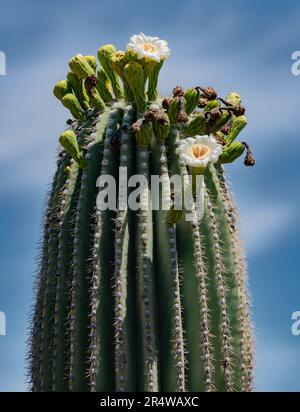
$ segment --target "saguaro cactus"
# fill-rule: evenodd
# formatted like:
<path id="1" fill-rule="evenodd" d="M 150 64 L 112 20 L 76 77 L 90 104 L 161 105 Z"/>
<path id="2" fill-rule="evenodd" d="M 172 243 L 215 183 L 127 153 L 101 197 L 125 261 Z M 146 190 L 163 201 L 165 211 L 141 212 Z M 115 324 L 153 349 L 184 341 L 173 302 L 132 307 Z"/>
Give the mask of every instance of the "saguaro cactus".
<path id="1" fill-rule="evenodd" d="M 246 124 L 245 110 L 237 93 L 230 93 L 224 101 L 211 87 L 174 88 L 172 97 L 161 98 L 157 92 L 158 74 L 170 52 L 166 41 L 140 34 L 131 38 L 126 51 L 118 51 L 113 45 L 105 45 L 98 50 L 99 67 L 94 56 L 77 55 L 69 61 L 70 70 L 66 79 L 55 84 L 54 94 L 75 118 L 67 121 L 68 129 L 61 134 L 57 168 L 48 198 L 30 339 L 29 361 L 30 383 L 32 391 L 250 391 L 252 386 L 253 348 L 246 279 L 246 263 L 241 249 L 237 224 L 237 215 L 222 164 L 234 162 L 246 150 L 245 165 L 254 165 L 254 159 L 248 144 L 238 142 L 236 138 Z M 177 207 L 176 200 L 181 196 L 172 183 L 175 176 L 186 182 L 187 175 L 193 176 L 180 192 L 191 186 L 192 197 L 189 207 Z M 153 208 L 154 182 L 150 176 L 160 176 L 159 208 Z M 197 213 L 197 189 L 202 193 L 202 214 Z M 137 175 L 147 183 L 134 186 L 134 180 Z M 111 207 L 102 207 L 105 202 Z"/>

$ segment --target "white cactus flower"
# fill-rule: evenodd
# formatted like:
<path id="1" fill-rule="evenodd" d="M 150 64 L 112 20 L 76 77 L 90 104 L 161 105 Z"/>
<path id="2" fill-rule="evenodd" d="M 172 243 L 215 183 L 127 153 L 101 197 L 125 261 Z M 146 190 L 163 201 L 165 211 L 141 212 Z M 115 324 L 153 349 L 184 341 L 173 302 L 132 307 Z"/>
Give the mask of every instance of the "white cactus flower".
<path id="1" fill-rule="evenodd" d="M 217 143 L 214 137 L 205 135 L 206 136 L 201 136 L 189 137 L 181 141 L 176 151 L 176 152 L 184 161 L 187 166 L 198 169 L 205 170 L 208 164 L 217 162 L 223 150 L 221 145 Z"/>
<path id="2" fill-rule="evenodd" d="M 127 50 L 132 51 L 137 54 L 138 59 L 146 58 L 152 60 L 159 62 L 168 58 L 170 54 L 170 50 L 168 44 L 165 40 L 161 40 L 157 37 L 146 36 L 143 32 L 138 35 L 133 35 L 130 39 L 129 43 L 127 45 Z"/>

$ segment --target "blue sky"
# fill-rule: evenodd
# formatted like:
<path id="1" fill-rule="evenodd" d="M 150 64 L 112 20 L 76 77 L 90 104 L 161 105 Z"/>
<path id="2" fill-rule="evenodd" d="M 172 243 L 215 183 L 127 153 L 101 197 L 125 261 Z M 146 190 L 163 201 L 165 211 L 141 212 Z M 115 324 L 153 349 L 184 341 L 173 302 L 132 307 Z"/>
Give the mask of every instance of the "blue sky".
<path id="1" fill-rule="evenodd" d="M 68 115 L 52 95 L 52 88 L 55 82 L 65 77 L 68 59 L 76 53 L 95 54 L 100 44 L 113 43 L 120 48 L 124 47 L 130 35 L 142 31 L 148 34 L 157 35 L 169 41 L 172 53 L 161 74 L 160 91 L 167 95 L 174 86 L 213 85 L 222 96 L 232 90 L 240 92 L 246 105 L 249 124 L 242 138 L 251 144 L 257 160 L 256 168 L 245 168 L 240 161 L 228 167 L 234 191 L 241 214 L 243 236 L 248 252 L 251 291 L 257 340 L 256 391 L 300 391 L 300 338 L 291 334 L 291 313 L 300 309 L 299 242 L 300 236 L 298 211 L 299 195 L 299 96 L 300 78 L 291 74 L 291 53 L 300 49 L 299 21 L 300 7 L 298 0 L 263 2 L 256 0 L 216 1 L 212 2 L 194 0 L 141 2 L 132 0 L 107 2 L 101 1 L 32 1 L 1 0 L 0 29 L 0 49 L 7 54 L 7 76 L 0 77 L 0 311 L 5 312 L 7 319 L 7 336 L 0 336 L 0 391 L 25 390 L 24 373 L 25 342 L 28 311 L 32 302 L 32 278 L 35 266 L 36 248 L 40 233 L 41 209 L 47 187 L 54 169 L 58 135 L 63 129 Z"/>

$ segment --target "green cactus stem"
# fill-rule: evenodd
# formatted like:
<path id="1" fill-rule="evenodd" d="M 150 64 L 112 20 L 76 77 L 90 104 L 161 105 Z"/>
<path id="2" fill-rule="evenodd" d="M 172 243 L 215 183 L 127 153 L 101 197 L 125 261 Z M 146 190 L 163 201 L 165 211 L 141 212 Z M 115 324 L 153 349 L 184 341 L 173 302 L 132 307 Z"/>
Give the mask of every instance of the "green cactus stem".
<path id="1" fill-rule="evenodd" d="M 245 152 L 245 165 L 253 166 L 255 161 L 248 144 L 238 140 L 246 125 L 245 109 L 238 94 L 230 93 L 224 100 L 210 87 L 174 87 L 172 97 L 162 98 L 157 91 L 158 76 L 169 50 L 166 42 L 141 34 L 131 38 L 126 51 L 119 51 L 111 44 L 98 49 L 98 63 L 94 56 L 77 55 L 71 59 L 67 79 L 56 83 L 53 93 L 71 113 L 74 119 L 66 121 L 69 126 L 60 136 L 59 158 L 47 202 L 37 280 L 35 307 L 32 315 L 29 354 L 29 371 L 30 389 L 35 392 L 148 392 L 251 391 L 253 386 L 253 338 L 249 295 L 247 289 L 247 267 L 238 229 L 238 216 L 223 165 L 230 164 Z M 196 187 L 195 183 L 200 176 L 202 184 Z"/>

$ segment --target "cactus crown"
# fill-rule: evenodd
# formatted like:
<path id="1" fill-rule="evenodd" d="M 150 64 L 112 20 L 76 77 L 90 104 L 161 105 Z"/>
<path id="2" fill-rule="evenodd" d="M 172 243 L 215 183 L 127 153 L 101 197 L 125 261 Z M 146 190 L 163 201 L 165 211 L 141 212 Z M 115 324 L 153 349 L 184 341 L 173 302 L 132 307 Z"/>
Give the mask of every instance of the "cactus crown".
<path id="1" fill-rule="evenodd" d="M 235 140 L 246 125 L 245 110 L 237 93 L 229 93 L 226 99 L 219 98 L 214 88 L 196 86 L 185 90 L 179 86 L 174 87 L 171 97 L 159 97 L 157 90 L 159 72 L 171 52 L 166 41 L 142 34 L 131 37 L 126 51 L 118 51 L 112 44 L 99 47 L 97 57 L 78 54 L 69 61 L 69 71 L 66 78 L 55 85 L 53 93 L 71 113 L 74 118 L 67 121 L 69 128 L 58 138 L 62 147 L 49 196 L 44 226 L 43 244 L 30 340 L 30 380 L 33 391 L 175 391 L 250 390 L 252 383 L 252 339 L 246 285 L 246 266 L 239 242 L 237 216 L 222 164 L 233 162 L 246 151 L 245 165 L 253 165 L 255 161 L 247 143 Z M 111 194 L 104 188 L 110 176 L 119 183 L 118 190 L 128 183 L 117 171 L 120 166 L 130 179 L 138 174 L 147 180 L 138 193 L 139 208 L 124 207 L 135 192 L 131 187 L 123 200 L 119 197 L 110 208 L 99 208 Z M 192 177 L 192 195 L 189 209 L 176 207 L 177 193 L 171 183 L 173 177 L 179 176 L 184 180 L 189 173 Z M 160 188 L 168 207 L 153 209 L 149 196 L 154 190 L 149 176 L 158 175 L 162 184 Z M 201 216 L 196 213 L 198 180 L 199 176 L 203 208 Z"/>

